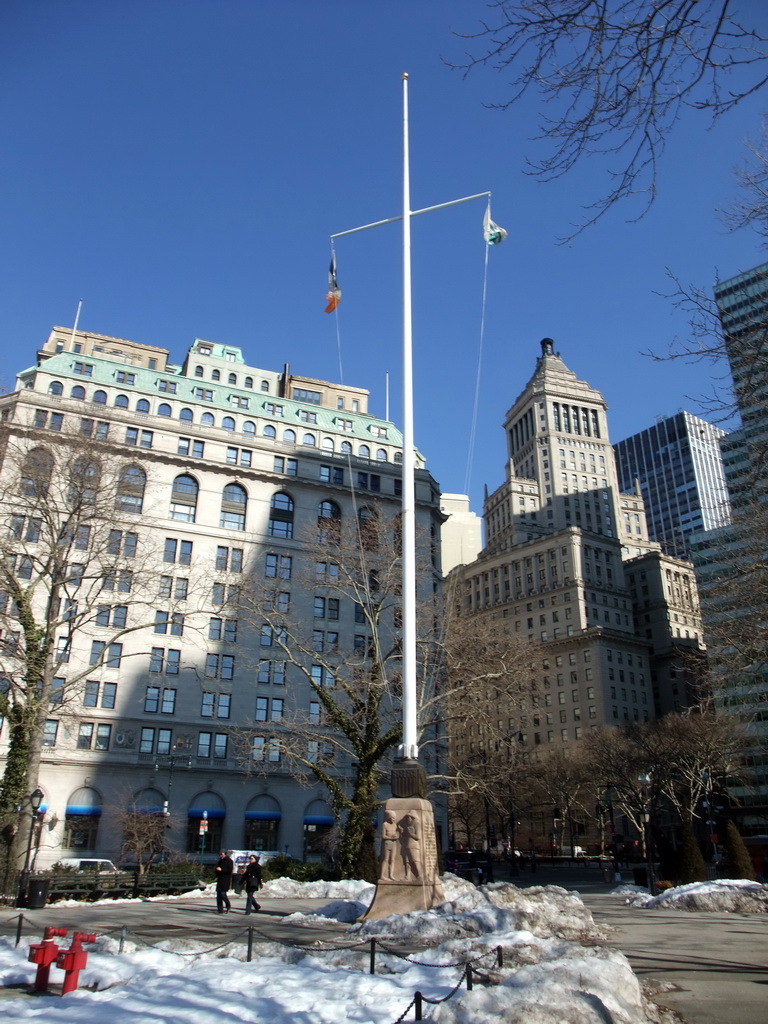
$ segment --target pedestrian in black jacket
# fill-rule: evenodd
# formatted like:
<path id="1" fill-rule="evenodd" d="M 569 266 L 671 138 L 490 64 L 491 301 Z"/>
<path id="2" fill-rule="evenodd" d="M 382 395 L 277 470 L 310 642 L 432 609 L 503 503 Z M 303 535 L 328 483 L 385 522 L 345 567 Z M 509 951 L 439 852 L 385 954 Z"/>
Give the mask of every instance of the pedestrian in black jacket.
<path id="1" fill-rule="evenodd" d="M 263 883 L 259 859 L 257 855 L 250 855 L 249 860 L 244 873 L 244 886 L 246 894 L 246 900 L 245 915 L 251 914 L 252 909 L 258 912 L 260 909 L 260 905 L 255 898 L 255 892 L 262 887 Z"/>
<path id="2" fill-rule="evenodd" d="M 232 859 L 227 851 L 222 851 L 219 856 L 219 860 L 216 865 L 215 869 L 216 879 L 216 895 L 217 909 L 218 913 L 230 912 L 231 908 L 231 904 L 228 895 L 234 870 L 234 864 Z"/>

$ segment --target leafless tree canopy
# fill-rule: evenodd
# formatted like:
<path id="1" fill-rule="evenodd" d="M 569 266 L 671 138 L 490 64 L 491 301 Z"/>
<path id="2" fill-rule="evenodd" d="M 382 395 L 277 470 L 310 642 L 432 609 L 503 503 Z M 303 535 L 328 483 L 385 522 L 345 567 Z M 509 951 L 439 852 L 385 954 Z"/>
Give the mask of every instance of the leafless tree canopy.
<path id="1" fill-rule="evenodd" d="M 531 166 L 531 173 L 546 181 L 558 178 L 590 154 L 615 155 L 616 161 L 606 193 L 589 205 L 580 229 L 600 218 L 617 200 L 644 193 L 649 206 L 655 196 L 657 168 L 666 140 L 685 108 L 706 112 L 714 119 L 727 113 L 768 81 L 766 38 L 738 14 L 731 0 L 498 0 L 490 5 L 493 16 L 477 32 L 460 34 L 479 50 L 471 50 L 459 68 L 465 72 L 488 65 L 508 77 L 510 96 L 493 106 L 505 111 L 529 91 L 539 93 L 546 105 L 538 138 L 551 143 L 549 155 Z"/>

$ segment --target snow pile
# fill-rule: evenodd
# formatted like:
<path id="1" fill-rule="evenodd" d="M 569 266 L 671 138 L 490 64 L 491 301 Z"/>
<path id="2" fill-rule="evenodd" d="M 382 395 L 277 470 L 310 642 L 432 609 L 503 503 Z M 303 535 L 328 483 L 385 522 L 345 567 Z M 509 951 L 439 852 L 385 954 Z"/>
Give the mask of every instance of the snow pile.
<path id="1" fill-rule="evenodd" d="M 721 879 L 716 881 L 698 882 L 671 888 L 654 897 L 642 889 L 627 897 L 627 902 L 643 909 L 671 909 L 691 911 L 702 911 L 744 913 L 768 913 L 768 885 L 744 879 Z"/>
<path id="2" fill-rule="evenodd" d="M 425 945 L 451 938 L 469 938 L 491 932 L 525 932 L 536 936 L 575 940 L 598 940 L 604 933 L 595 926 L 591 913 L 576 895 L 556 886 L 533 887 L 522 891 L 508 882 L 479 887 L 469 886 L 467 891 L 429 911 L 412 913 L 363 923 L 350 931 L 363 937 L 402 938 L 414 944 Z M 325 909 L 317 912 L 325 915 Z"/>
<path id="3" fill-rule="evenodd" d="M 366 902 L 366 906 L 372 901 L 375 887 L 370 883 L 359 880 L 300 882 L 288 878 L 283 877 L 267 881 L 259 893 L 265 898 L 326 898 L 338 900 L 355 899 Z"/>

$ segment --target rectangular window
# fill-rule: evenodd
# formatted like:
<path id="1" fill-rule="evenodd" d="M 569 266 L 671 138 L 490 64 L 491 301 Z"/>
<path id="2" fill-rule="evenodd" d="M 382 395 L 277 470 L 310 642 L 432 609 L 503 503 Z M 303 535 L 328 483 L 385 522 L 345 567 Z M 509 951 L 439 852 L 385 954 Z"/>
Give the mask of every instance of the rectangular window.
<path id="1" fill-rule="evenodd" d="M 120 384 L 135 385 L 135 375 L 136 374 L 124 371 L 117 371 L 115 375 L 116 382 Z"/>
<path id="2" fill-rule="evenodd" d="M 166 674 L 173 675 L 178 675 L 179 673 L 180 659 L 181 651 L 172 649 L 166 652 Z"/>
<path id="3" fill-rule="evenodd" d="M 197 756 L 203 758 L 209 758 L 211 753 L 212 735 L 210 732 L 199 732 L 198 737 Z"/>
<path id="4" fill-rule="evenodd" d="M 270 720 L 273 722 L 277 722 L 281 721 L 283 716 L 284 702 L 282 698 L 273 698 L 271 704 L 271 711 Z"/>
<path id="5" fill-rule="evenodd" d="M 75 362 L 73 365 L 73 373 L 77 375 L 88 377 L 92 377 L 93 371 L 93 365 L 81 362 Z"/>
<path id="6" fill-rule="evenodd" d="M 86 707 L 94 707 L 98 706 L 98 700 L 100 685 L 99 681 L 93 680 L 87 680 L 84 687 L 83 704 Z"/>
<path id="7" fill-rule="evenodd" d="M 148 713 L 157 713 L 159 708 L 160 698 L 160 688 L 154 685 L 146 687 L 144 705 L 144 711 Z"/>
<path id="8" fill-rule="evenodd" d="M 264 737 L 253 737 L 251 742 L 252 754 L 252 759 L 256 761 L 264 761 L 265 757 L 265 747 L 266 745 Z"/>
<path id="9" fill-rule="evenodd" d="M 105 682 L 102 686 L 102 692 L 101 707 L 105 709 L 115 709 L 116 699 L 117 684 Z"/>
<path id="10" fill-rule="evenodd" d="M 176 394 L 177 390 L 177 381 L 158 380 L 158 389 L 161 393 Z"/>
<path id="11" fill-rule="evenodd" d="M 179 437 L 177 450 L 178 454 L 200 458 L 204 457 L 204 442 L 183 437 Z"/>
<path id="12" fill-rule="evenodd" d="M 216 699 L 216 695 L 211 692 L 204 692 L 202 695 L 200 717 L 214 717 Z"/>
<path id="13" fill-rule="evenodd" d="M 96 731 L 95 741 L 93 746 L 94 750 L 105 751 L 110 748 L 112 726 L 108 724 L 97 724 Z"/>
<path id="14" fill-rule="evenodd" d="M 56 746 L 58 727 L 59 724 L 57 720 L 48 719 L 45 723 L 42 740 L 42 746 L 51 748 Z"/>
<path id="15" fill-rule="evenodd" d="M 322 396 L 320 392 L 312 391 L 299 388 L 292 388 L 292 398 L 296 401 L 303 402 L 309 404 L 320 405 Z"/>
<path id="16" fill-rule="evenodd" d="M 257 697 L 256 700 L 255 716 L 255 721 L 260 722 L 267 722 L 269 701 L 267 697 Z"/>
<path id="17" fill-rule="evenodd" d="M 266 554 L 265 575 L 268 578 L 273 578 L 290 579 L 292 571 L 292 556 L 286 555 Z"/>
<path id="18" fill-rule="evenodd" d="M 192 541 L 179 541 L 174 538 L 166 538 L 165 542 L 163 560 L 167 563 L 175 563 L 187 565 L 191 564 L 192 548 Z"/>
<path id="19" fill-rule="evenodd" d="M 154 752 L 155 736 L 155 729 L 150 727 L 145 727 L 141 729 L 139 751 L 141 753 L 148 753 L 150 754 Z"/>
<path id="20" fill-rule="evenodd" d="M 214 739 L 214 748 L 213 755 L 215 759 L 222 760 L 227 758 L 228 746 L 228 738 L 227 734 L 217 733 Z"/>
<path id="21" fill-rule="evenodd" d="M 177 692 L 176 689 L 171 688 L 167 688 L 162 690 L 162 700 L 160 709 L 162 714 L 173 714 L 175 711 L 176 696 Z"/>
<path id="22" fill-rule="evenodd" d="M 212 390 L 200 387 L 196 387 L 193 392 L 195 397 L 200 400 L 207 401 L 213 401 L 214 394 Z"/>

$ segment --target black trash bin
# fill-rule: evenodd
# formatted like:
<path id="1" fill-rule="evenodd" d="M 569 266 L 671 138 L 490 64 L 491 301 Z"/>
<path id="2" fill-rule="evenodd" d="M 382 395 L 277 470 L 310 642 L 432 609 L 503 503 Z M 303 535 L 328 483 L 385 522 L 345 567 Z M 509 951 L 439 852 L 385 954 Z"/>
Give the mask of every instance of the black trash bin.
<path id="1" fill-rule="evenodd" d="M 647 888 L 648 886 L 648 873 L 646 867 L 633 867 L 634 885 L 641 886 Z"/>
<path id="2" fill-rule="evenodd" d="M 29 881 L 27 893 L 26 906 L 29 909 L 39 909 L 44 908 L 48 900 L 49 886 L 49 880 L 44 878 L 33 878 Z"/>

